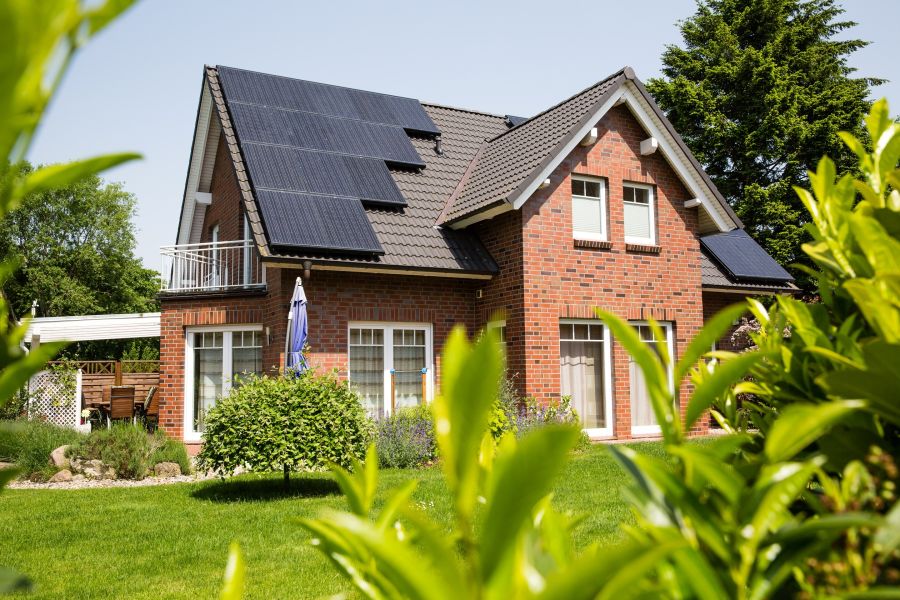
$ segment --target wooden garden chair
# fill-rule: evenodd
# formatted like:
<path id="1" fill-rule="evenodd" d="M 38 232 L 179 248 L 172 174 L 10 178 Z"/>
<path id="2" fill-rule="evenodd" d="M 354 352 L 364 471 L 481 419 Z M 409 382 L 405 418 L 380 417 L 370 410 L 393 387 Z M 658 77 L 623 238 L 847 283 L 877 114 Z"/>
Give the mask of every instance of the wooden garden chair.
<path id="1" fill-rule="evenodd" d="M 159 413 L 159 405 L 157 396 L 158 386 L 151 386 L 148 390 L 146 397 L 142 405 L 140 405 L 140 416 L 143 421 L 145 426 L 148 431 L 153 432 L 158 425 Z"/>
<path id="2" fill-rule="evenodd" d="M 130 419 L 134 424 L 136 415 L 135 412 L 135 386 L 112 386 L 110 389 L 110 401 L 107 418 L 108 424 L 113 421 Z"/>

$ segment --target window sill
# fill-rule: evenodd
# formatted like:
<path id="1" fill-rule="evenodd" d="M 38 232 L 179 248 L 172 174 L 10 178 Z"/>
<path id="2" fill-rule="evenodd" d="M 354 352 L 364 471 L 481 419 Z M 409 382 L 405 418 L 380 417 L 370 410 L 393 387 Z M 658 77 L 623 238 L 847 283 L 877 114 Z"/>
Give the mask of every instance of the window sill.
<path id="1" fill-rule="evenodd" d="M 581 248 L 607 250 L 612 247 L 612 243 L 607 240 L 591 240 L 574 238 L 574 247 Z"/>
<path id="2" fill-rule="evenodd" d="M 626 243 L 626 251 L 632 252 L 636 252 L 652 254 L 659 254 L 661 251 L 661 247 L 657 245 L 647 244 L 630 243 Z"/>

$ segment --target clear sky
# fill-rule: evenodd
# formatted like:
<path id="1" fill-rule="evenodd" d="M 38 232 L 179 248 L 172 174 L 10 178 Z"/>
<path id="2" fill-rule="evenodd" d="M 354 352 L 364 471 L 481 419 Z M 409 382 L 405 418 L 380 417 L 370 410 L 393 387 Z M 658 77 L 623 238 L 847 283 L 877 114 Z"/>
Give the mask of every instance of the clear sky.
<path id="1" fill-rule="evenodd" d="M 675 22 L 694 13 L 694 0 L 502 0 L 317 1 L 311 2 L 180 0 L 145 0 L 87 46 L 77 58 L 47 116 L 29 157 L 35 163 L 57 162 L 110 151 L 136 150 L 145 158 L 107 173 L 107 179 L 120 181 L 138 197 L 138 254 L 149 268 L 159 268 L 158 246 L 174 243 L 184 185 L 204 64 L 221 64 L 410 97 L 422 100 L 497 113 L 530 116 L 628 64 L 645 80 L 659 74 L 661 52 L 666 44 L 681 42 Z M 874 91 L 892 101 L 892 113 L 900 113 L 900 78 L 896 60 L 900 53 L 900 0 L 844 0 L 848 18 L 860 23 L 849 35 L 872 41 L 873 45 L 855 54 L 850 63 L 862 74 L 894 80 Z"/>

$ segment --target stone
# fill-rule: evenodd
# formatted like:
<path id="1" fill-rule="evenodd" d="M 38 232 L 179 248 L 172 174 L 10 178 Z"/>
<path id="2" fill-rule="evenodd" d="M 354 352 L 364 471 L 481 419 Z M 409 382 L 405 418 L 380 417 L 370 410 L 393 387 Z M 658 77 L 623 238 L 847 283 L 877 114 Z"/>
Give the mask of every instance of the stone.
<path id="1" fill-rule="evenodd" d="M 64 469 L 54 474 L 49 480 L 49 483 L 55 483 L 68 482 L 73 480 L 73 476 L 72 472 L 68 469 Z"/>
<path id="2" fill-rule="evenodd" d="M 160 462 L 154 466 L 154 475 L 157 477 L 176 477 L 181 475 L 181 470 L 178 463 L 170 462 Z"/>
<path id="3" fill-rule="evenodd" d="M 70 465 L 70 460 L 65 455 L 66 450 L 69 448 L 69 445 L 63 445 L 53 450 L 50 455 L 50 464 L 60 469 L 69 469 Z"/>
<path id="4" fill-rule="evenodd" d="M 73 481 L 82 481 L 86 479 L 84 475 L 79 473 L 73 476 Z"/>

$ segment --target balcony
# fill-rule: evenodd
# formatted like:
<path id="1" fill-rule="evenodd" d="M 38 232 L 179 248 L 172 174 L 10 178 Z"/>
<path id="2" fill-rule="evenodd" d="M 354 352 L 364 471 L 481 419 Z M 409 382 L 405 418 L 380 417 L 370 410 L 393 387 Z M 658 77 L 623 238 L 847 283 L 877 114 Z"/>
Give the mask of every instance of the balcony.
<path id="1" fill-rule="evenodd" d="M 264 291 L 266 287 L 265 267 L 261 261 L 255 245 L 249 240 L 239 240 L 167 246 L 161 248 L 162 267 L 161 271 L 161 292 L 165 294 L 194 294 L 221 293 L 245 291 Z"/>

